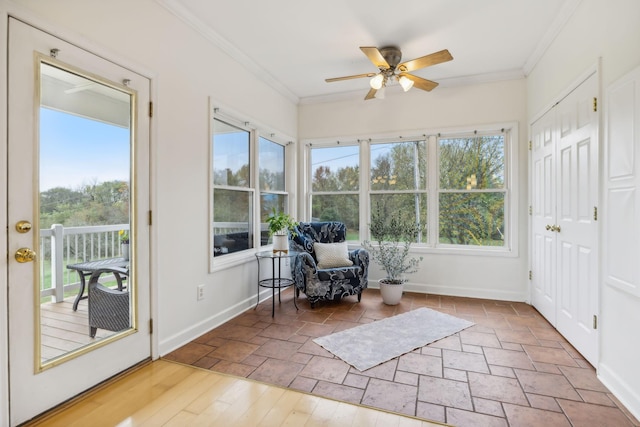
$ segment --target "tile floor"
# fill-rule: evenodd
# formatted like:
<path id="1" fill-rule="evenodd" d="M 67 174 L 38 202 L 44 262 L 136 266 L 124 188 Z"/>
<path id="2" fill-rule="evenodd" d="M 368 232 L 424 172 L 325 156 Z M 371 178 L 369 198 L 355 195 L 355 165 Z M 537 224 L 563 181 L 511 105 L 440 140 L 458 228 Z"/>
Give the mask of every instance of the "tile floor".
<path id="1" fill-rule="evenodd" d="M 200 367 L 350 402 L 459 426 L 640 426 L 638 422 L 597 379 L 593 368 L 537 311 L 527 304 L 488 300 L 406 293 L 398 306 L 384 306 L 376 289 L 366 289 L 359 304 L 353 296 L 338 302 L 318 303 L 313 311 L 303 295 L 298 300 L 298 312 L 293 305 L 293 293 L 290 289 L 282 293 L 282 303 L 276 305 L 275 317 L 271 318 L 271 300 L 264 301 L 254 310 L 248 311 L 169 354 L 165 358 Z M 313 342 L 314 338 L 418 308 L 426 307 L 473 321 L 475 325 L 465 330 L 363 372 L 358 371 Z"/>

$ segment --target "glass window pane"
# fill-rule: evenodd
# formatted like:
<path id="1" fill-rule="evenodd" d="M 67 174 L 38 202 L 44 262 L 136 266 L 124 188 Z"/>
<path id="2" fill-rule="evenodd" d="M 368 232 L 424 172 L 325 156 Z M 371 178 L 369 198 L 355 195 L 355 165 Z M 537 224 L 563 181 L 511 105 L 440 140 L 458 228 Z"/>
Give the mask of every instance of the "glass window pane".
<path id="1" fill-rule="evenodd" d="M 311 169 L 312 191 L 351 191 L 358 190 L 359 186 L 359 146 L 341 146 L 339 147 L 311 148 Z"/>
<path id="2" fill-rule="evenodd" d="M 440 197 L 439 238 L 440 243 L 451 244 L 485 246 L 504 246 L 504 227 L 505 197 L 504 193 L 441 193 Z"/>
<path id="3" fill-rule="evenodd" d="M 214 185 L 222 185 L 244 187 L 248 187 L 250 182 L 249 153 L 250 133 L 246 131 L 233 126 L 218 120 L 214 120 L 213 159 Z"/>
<path id="4" fill-rule="evenodd" d="M 505 144 L 503 135 L 494 135 L 469 138 L 461 138 L 439 139 L 440 189 L 453 189 L 464 190 L 505 188 L 504 180 Z"/>
<path id="5" fill-rule="evenodd" d="M 359 240 L 359 196 L 356 194 L 336 194 L 334 195 L 316 195 L 312 196 L 312 221 L 339 221 L 345 223 L 347 230 L 347 240 Z"/>
<path id="6" fill-rule="evenodd" d="M 423 193 L 417 194 L 371 194 L 371 207 L 372 211 L 381 209 L 385 217 L 390 217 L 398 213 L 403 221 L 412 222 L 412 223 L 419 222 L 421 226 L 421 233 L 416 242 L 426 243 L 427 239 L 427 195 Z"/>
<path id="7" fill-rule="evenodd" d="M 261 233 L 261 245 L 265 245 L 270 244 L 272 239 L 268 232 L 268 225 L 266 221 L 268 216 L 273 212 L 274 208 L 276 212 L 286 212 L 287 196 L 282 194 L 261 193 L 260 198 L 260 211 Z"/>
<path id="8" fill-rule="evenodd" d="M 412 141 L 404 142 L 371 145 L 371 190 L 400 190 L 425 189 L 427 180 L 426 155 L 426 141 Z"/>
<path id="9" fill-rule="evenodd" d="M 214 257 L 252 248 L 253 246 L 252 207 L 252 193 L 248 191 L 240 191 L 220 189 L 215 189 L 213 206 L 214 210 Z"/>
<path id="10" fill-rule="evenodd" d="M 285 191 L 285 147 L 261 137 L 259 139 L 259 190 L 281 191 Z"/>

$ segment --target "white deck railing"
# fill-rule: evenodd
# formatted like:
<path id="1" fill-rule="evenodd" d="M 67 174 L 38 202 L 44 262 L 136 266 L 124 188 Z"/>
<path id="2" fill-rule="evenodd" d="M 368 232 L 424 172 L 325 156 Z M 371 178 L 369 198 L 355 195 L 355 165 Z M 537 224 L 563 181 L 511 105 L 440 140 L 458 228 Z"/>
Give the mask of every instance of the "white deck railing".
<path id="1" fill-rule="evenodd" d="M 38 254 L 40 258 L 40 288 L 41 298 L 51 296 L 55 302 L 63 301 L 65 293 L 77 290 L 79 286 L 79 276 L 77 272 L 66 268 L 67 264 L 73 264 L 92 260 L 96 260 L 121 256 L 120 231 L 124 230 L 129 231 L 129 224 L 123 224 L 77 227 L 64 227 L 59 224 L 55 224 L 49 229 L 40 229 L 40 245 Z"/>

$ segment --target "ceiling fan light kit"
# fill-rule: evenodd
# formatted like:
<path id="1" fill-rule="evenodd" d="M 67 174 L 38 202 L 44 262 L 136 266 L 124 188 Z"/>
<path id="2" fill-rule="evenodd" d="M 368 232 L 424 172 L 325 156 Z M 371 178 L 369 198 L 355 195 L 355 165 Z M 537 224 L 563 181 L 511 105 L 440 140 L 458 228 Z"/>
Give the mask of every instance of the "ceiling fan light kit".
<path id="1" fill-rule="evenodd" d="M 409 72 L 452 60 L 453 58 L 447 49 L 408 61 L 400 63 L 402 55 L 400 49 L 394 46 L 390 46 L 381 48 L 371 47 L 359 47 L 362 51 L 379 70 L 379 73 L 368 73 L 356 75 L 326 79 L 325 82 L 332 82 L 352 79 L 364 77 L 372 77 L 369 83 L 371 88 L 364 100 L 375 98 L 384 99 L 384 91 L 388 81 L 397 80 L 401 87 L 406 92 L 414 86 L 421 90 L 430 91 L 438 85 L 438 83 L 410 74 Z"/>

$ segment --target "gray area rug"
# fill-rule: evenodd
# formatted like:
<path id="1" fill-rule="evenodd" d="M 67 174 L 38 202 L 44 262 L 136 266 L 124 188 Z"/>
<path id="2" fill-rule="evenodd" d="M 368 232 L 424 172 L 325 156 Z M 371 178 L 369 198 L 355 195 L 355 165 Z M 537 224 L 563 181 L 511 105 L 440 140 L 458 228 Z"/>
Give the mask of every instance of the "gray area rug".
<path id="1" fill-rule="evenodd" d="M 359 326 L 312 340 L 360 371 L 366 370 L 389 360 L 446 337 L 474 325 L 472 322 L 426 308 L 420 308 L 412 311 Z"/>

